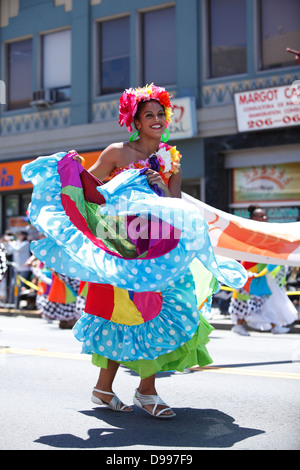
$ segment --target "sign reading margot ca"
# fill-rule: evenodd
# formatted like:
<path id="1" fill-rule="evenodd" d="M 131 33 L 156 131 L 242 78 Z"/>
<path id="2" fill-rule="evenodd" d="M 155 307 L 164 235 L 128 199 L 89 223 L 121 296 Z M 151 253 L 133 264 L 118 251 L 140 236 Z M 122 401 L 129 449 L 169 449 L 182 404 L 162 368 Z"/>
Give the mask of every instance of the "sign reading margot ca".
<path id="1" fill-rule="evenodd" d="M 239 132 L 245 132 L 300 125 L 300 81 L 297 80 L 288 86 L 282 86 L 236 93 L 234 99 L 236 113 L 237 127 Z"/>

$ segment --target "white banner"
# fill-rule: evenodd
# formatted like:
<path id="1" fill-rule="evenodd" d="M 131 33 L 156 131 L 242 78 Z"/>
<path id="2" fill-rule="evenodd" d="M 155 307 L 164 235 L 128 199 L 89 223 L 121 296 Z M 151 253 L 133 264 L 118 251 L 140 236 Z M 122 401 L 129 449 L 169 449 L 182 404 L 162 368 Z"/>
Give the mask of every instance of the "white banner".
<path id="1" fill-rule="evenodd" d="M 273 223 L 256 221 L 244 218 L 218 210 L 182 192 L 182 197 L 186 202 L 194 205 L 201 211 L 209 226 L 209 232 L 212 245 L 216 254 L 242 261 L 247 261 L 259 263 L 283 265 L 300 267 L 300 222 L 282 223 Z"/>

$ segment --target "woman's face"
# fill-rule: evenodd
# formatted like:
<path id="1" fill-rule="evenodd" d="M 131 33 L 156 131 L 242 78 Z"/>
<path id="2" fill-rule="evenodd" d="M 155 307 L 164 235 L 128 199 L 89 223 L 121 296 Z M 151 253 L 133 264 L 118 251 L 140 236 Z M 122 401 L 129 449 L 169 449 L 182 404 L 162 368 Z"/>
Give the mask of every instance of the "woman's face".
<path id="1" fill-rule="evenodd" d="M 146 102 L 139 114 L 139 118 L 135 120 L 136 127 L 140 132 L 142 134 L 152 137 L 160 139 L 162 134 L 166 128 L 166 119 L 164 109 L 157 101 L 150 101 Z"/>

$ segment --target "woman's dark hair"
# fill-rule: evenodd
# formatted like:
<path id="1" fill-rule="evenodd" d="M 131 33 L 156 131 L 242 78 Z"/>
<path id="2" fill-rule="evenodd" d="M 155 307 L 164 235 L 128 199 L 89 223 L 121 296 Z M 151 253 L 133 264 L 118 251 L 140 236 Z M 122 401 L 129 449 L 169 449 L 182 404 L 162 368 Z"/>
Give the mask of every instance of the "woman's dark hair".
<path id="1" fill-rule="evenodd" d="M 18 234 L 23 236 L 24 238 L 24 240 L 28 240 L 28 233 L 26 231 L 22 230 L 19 232 L 18 233 Z"/>
<path id="2" fill-rule="evenodd" d="M 261 208 L 259 205 L 249 205 L 247 211 L 248 209 L 249 214 L 250 212 L 250 217 L 252 218 L 254 211 Z"/>

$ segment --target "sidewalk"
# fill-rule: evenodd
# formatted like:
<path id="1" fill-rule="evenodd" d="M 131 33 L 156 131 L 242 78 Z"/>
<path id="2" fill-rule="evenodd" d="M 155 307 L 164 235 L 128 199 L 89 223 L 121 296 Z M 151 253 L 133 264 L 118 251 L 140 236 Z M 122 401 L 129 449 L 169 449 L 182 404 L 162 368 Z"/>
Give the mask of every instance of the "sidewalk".
<path id="1" fill-rule="evenodd" d="M 233 326 L 233 324 L 231 320 L 230 315 L 221 314 L 218 308 L 212 308 L 212 315 L 208 320 L 211 325 L 216 329 L 221 329 L 230 330 Z M 300 334 L 300 320 L 298 319 L 291 327 L 289 333 L 295 333 Z M 254 331 L 258 331 L 248 327 L 246 328 L 250 331 L 248 332 Z"/>
<path id="2" fill-rule="evenodd" d="M 229 315 L 222 314 L 218 308 L 212 308 L 212 314 L 210 318 L 208 318 L 209 323 L 216 329 L 220 329 L 229 330 L 234 326 Z M 40 313 L 36 310 L 17 309 L 0 307 L 0 315 L 9 316 L 22 316 L 30 318 L 41 318 Z M 300 334 L 300 320 L 297 320 L 292 326 L 289 333 L 293 333 Z M 251 329 L 249 326 L 249 332 L 254 331 L 258 331 Z"/>

